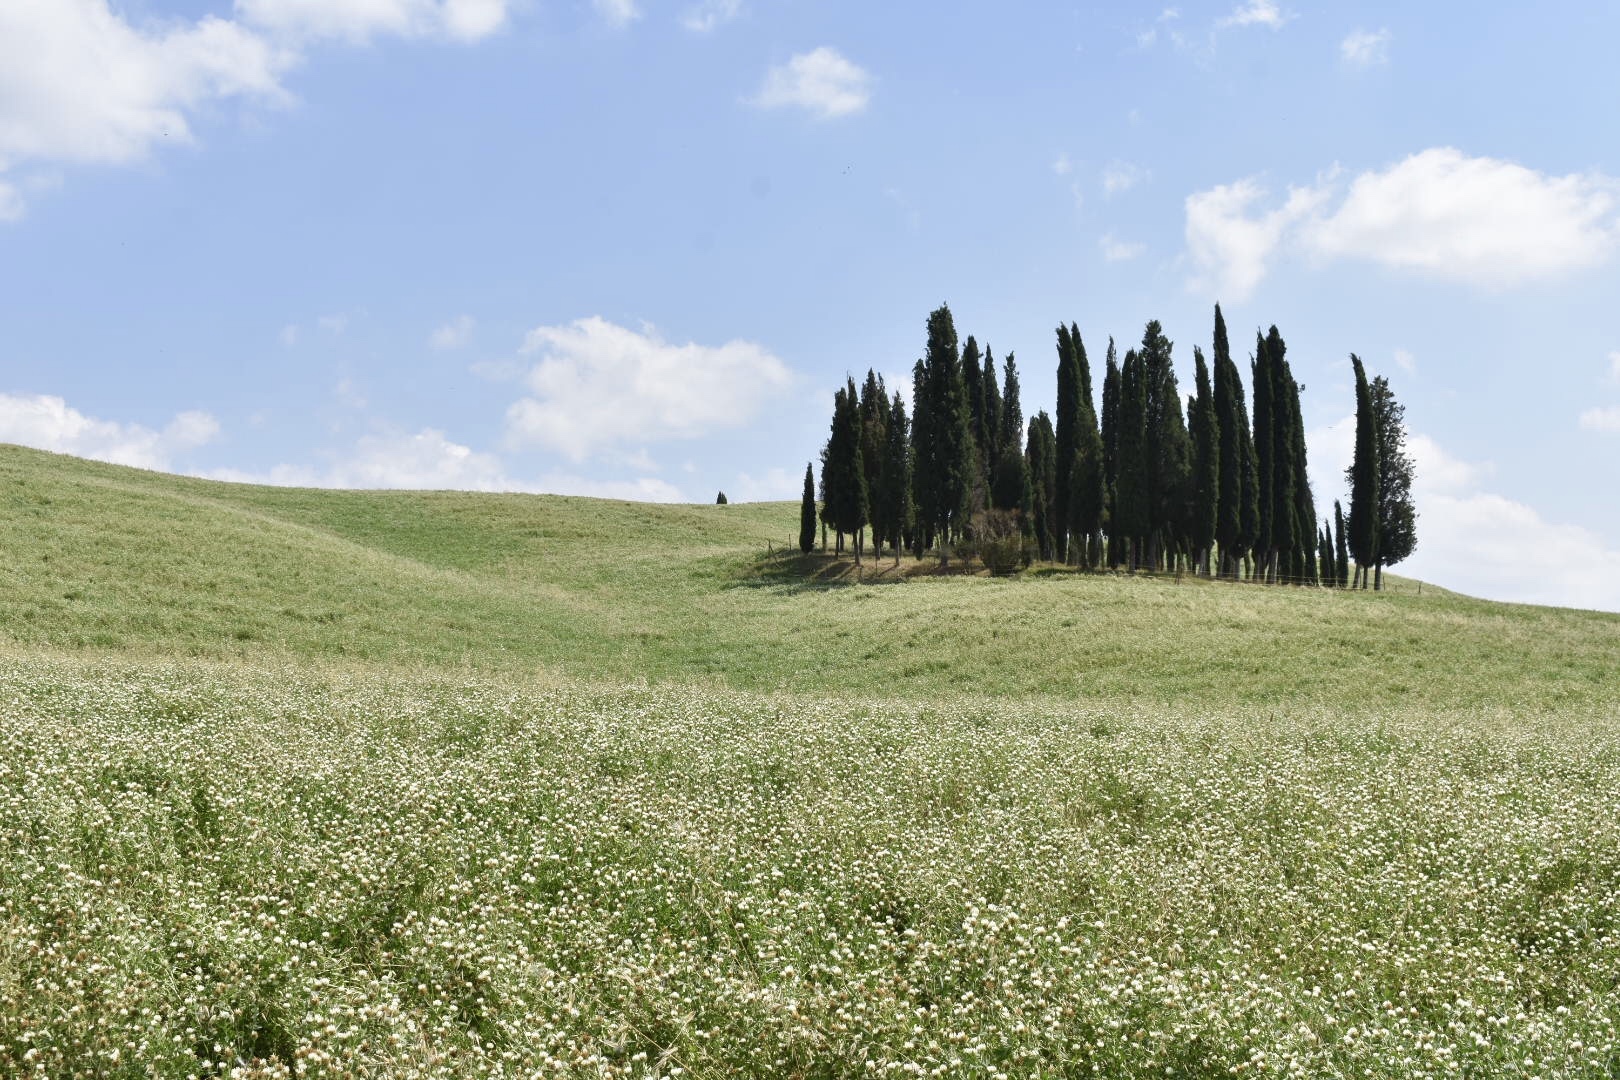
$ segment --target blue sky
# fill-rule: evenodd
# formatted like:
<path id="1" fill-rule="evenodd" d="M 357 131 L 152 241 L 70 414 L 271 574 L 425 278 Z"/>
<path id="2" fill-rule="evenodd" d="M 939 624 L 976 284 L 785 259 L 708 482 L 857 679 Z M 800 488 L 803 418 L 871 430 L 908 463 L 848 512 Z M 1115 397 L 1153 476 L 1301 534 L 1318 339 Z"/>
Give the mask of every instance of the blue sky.
<path id="1" fill-rule="evenodd" d="M 1292 4 L 1277 0 L 1141 5 L 888 5 L 742 0 L 3 0 L 0 25 L 0 440 L 217 478 L 296 484 L 534 490 L 653 499 L 795 498 L 846 371 L 908 381 L 929 309 L 949 300 L 960 331 L 1018 357 L 1028 411 L 1052 404 L 1057 321 L 1076 321 L 1097 364 L 1112 334 L 1124 349 L 1156 317 L 1174 341 L 1184 389 L 1221 301 L 1243 366 L 1255 330 L 1277 323 L 1301 381 L 1318 507 L 1331 507 L 1350 440 L 1352 350 L 1404 401 L 1418 469 L 1419 549 L 1403 570 L 1481 596 L 1620 609 L 1620 147 L 1613 116 L 1620 9 L 1611 4 Z"/>

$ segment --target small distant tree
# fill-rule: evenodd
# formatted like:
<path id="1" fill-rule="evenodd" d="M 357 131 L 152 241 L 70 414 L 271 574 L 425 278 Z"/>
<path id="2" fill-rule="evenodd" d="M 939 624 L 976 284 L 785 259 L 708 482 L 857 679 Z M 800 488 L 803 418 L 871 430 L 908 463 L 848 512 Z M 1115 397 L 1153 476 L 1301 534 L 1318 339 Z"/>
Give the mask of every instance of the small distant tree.
<path id="1" fill-rule="evenodd" d="M 801 516 L 799 538 L 799 545 L 802 553 L 807 554 L 811 551 L 815 543 L 817 520 L 817 513 L 813 464 L 807 462 L 801 507 Z"/>
<path id="2" fill-rule="evenodd" d="M 722 489 L 717 496 L 716 505 L 726 505 L 728 501 L 726 495 Z"/>
<path id="3" fill-rule="evenodd" d="M 1334 560 L 1336 576 L 1334 583 L 1340 589 L 1348 589 L 1350 581 L 1350 562 L 1344 515 L 1340 501 L 1334 500 L 1334 524 L 1335 556 Z"/>

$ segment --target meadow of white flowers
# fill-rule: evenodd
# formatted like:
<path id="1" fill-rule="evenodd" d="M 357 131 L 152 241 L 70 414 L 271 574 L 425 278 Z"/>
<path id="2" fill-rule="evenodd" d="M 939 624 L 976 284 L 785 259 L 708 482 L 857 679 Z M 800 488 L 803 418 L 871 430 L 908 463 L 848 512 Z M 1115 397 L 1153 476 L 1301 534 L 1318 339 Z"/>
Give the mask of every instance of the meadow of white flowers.
<path id="1" fill-rule="evenodd" d="M 11 1076 L 1107 1076 L 1610 1076 L 1620 1069 L 1620 717 L 1364 715 L 1323 711 L 1207 715 L 1174 707 L 833 701 L 691 689 L 600 688 L 66 660 L 19 656 L 0 661 L 0 1075 Z"/>

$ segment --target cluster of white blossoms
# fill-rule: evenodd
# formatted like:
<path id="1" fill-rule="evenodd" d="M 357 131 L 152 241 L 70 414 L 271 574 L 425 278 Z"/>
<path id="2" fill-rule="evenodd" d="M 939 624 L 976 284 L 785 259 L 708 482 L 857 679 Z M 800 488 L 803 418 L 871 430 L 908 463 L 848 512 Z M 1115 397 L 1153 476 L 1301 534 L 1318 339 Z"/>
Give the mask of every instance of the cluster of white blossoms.
<path id="1" fill-rule="evenodd" d="M 0 1076 L 224 1077 L 822 1076 L 1609 1076 L 1620 1060 L 1620 719 L 1609 716 L 1194 714 L 1168 706 L 827 700 L 698 689 L 558 687 L 416 675 L 328 674 L 16 657 L 0 660 Z"/>

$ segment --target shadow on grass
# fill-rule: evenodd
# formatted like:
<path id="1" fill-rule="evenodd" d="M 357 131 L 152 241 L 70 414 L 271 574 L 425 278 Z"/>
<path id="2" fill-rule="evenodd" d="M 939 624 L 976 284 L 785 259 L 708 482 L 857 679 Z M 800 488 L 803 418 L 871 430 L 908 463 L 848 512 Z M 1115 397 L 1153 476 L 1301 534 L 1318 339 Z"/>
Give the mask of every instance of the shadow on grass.
<path id="1" fill-rule="evenodd" d="M 840 588 L 897 584 L 919 572 L 916 561 L 904 560 L 897 568 L 891 558 L 866 559 L 861 567 L 856 567 L 851 556 L 818 553 L 802 554 L 796 551 L 778 551 L 761 557 L 738 571 L 727 585 L 732 588 L 763 588 L 787 591 L 823 591 Z"/>

